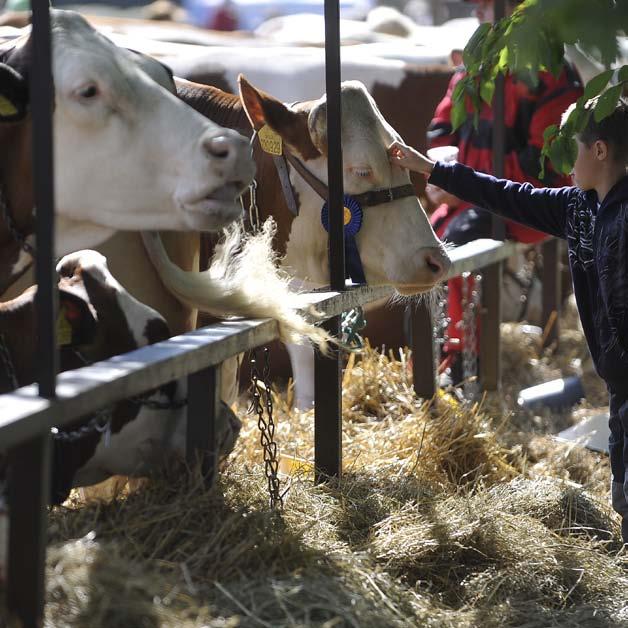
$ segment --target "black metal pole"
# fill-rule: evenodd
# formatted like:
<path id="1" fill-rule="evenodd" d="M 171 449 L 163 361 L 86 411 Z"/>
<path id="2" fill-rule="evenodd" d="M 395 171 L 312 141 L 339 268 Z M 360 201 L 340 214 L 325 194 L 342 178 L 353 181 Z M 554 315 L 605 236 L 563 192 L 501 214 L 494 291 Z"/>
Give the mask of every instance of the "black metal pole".
<path id="1" fill-rule="evenodd" d="M 38 286 L 37 299 L 37 380 L 41 397 L 54 398 L 57 367 L 56 331 L 56 293 L 53 272 L 54 236 L 53 137 L 52 123 L 53 97 L 49 0 L 32 0 L 32 60 L 30 80 L 30 101 L 33 135 L 32 141 L 34 194 L 34 203 L 36 210 L 36 278 Z M 9 454 L 9 484 L 8 488 L 10 515 L 7 603 L 10 609 L 19 619 L 25 628 L 34 628 L 43 625 L 45 586 L 45 566 L 47 527 L 47 507 L 49 496 L 51 442 L 48 432 L 11 450 Z"/>
<path id="2" fill-rule="evenodd" d="M 45 592 L 45 567 L 47 532 L 47 510 L 50 494 L 50 469 L 51 459 L 50 434 L 45 435 L 22 443 L 9 451 L 8 503 L 9 507 L 9 542 L 7 596 L 8 607 L 19 619 L 23 628 L 40 628 L 43 624 Z"/>
<path id="3" fill-rule="evenodd" d="M 498 74 L 495 83 L 495 90 L 492 103 L 493 119 L 492 139 L 493 147 L 493 175 L 500 178 L 504 177 L 505 149 L 505 111 L 504 88 L 504 74 Z M 502 219 L 493 215 L 492 224 L 492 233 L 494 239 L 501 240 L 505 240 L 505 223 Z M 494 0 L 494 21 L 496 22 L 505 16 L 505 0 Z"/>
<path id="4" fill-rule="evenodd" d="M 32 0 L 32 25 L 33 59 L 30 82 L 30 103 L 32 112 L 34 199 L 36 211 L 36 235 L 37 257 L 36 265 L 38 328 L 38 369 L 37 378 L 40 396 L 51 398 L 55 396 L 55 383 L 58 366 L 56 343 L 56 296 L 53 262 L 54 258 L 54 180 L 52 115 L 53 109 L 53 88 L 51 64 L 51 41 L 49 7 L 48 0 Z"/>
<path id="5" fill-rule="evenodd" d="M 325 0 L 325 31 L 327 122 L 329 206 L 329 251 L 330 283 L 332 290 L 343 291 L 345 284 L 343 185 L 343 170 L 341 136 L 340 55 L 339 0 Z"/>
<path id="6" fill-rule="evenodd" d="M 188 394 L 186 452 L 188 464 L 193 465 L 200 459 L 202 472 L 208 486 L 212 484 L 215 479 L 218 458 L 216 428 L 216 422 L 220 408 L 220 365 L 213 367 L 208 367 L 188 376 Z"/>
<path id="7" fill-rule="evenodd" d="M 327 115 L 329 210 L 329 255 L 330 285 L 333 291 L 341 291 L 345 289 L 343 173 L 341 142 L 340 48 L 339 0 L 325 0 L 325 27 Z M 341 377 L 342 373 L 341 352 L 335 349 L 326 357 L 317 352 L 315 359 L 315 451 L 316 483 L 331 476 L 340 477 L 342 468 L 342 394 Z M 340 333 L 340 317 L 334 317 L 325 323 L 325 328 L 335 335 Z"/>

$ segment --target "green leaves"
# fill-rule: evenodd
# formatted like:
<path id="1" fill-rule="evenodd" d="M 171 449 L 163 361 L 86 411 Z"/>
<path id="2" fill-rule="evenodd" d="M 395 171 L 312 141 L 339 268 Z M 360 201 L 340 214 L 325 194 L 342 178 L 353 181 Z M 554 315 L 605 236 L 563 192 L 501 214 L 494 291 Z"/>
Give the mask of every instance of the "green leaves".
<path id="1" fill-rule="evenodd" d="M 465 93 L 465 85 L 466 77 L 457 83 L 452 94 L 452 103 L 451 120 L 453 131 L 457 130 L 462 125 L 466 119 L 467 115 Z"/>
<path id="2" fill-rule="evenodd" d="M 476 31 L 465 48 L 463 57 L 468 76 L 460 82 L 452 110 L 452 124 L 455 130 L 468 118 L 467 105 L 471 102 L 477 116 L 483 101 L 490 104 L 493 98 L 495 78 L 499 72 L 511 72 L 529 83 L 542 71 L 550 71 L 557 76 L 562 68 L 565 43 L 578 45 L 580 49 L 608 67 L 616 62 L 618 50 L 617 35 L 628 34 L 628 0 L 524 0 L 511 16 L 493 25 L 483 24 Z M 570 173 L 578 151 L 573 137 L 585 128 L 592 114 L 598 123 L 613 111 L 628 81 L 628 66 L 624 66 L 617 72 L 617 84 L 609 87 L 614 71 L 607 70 L 596 76 L 586 85 L 584 94 L 561 129 L 554 125 L 545 130 L 541 159 L 541 176 L 544 176 L 544 166 L 548 158 L 559 173 Z M 585 103 L 593 98 L 598 98 L 594 110 L 585 110 Z"/>
<path id="3" fill-rule="evenodd" d="M 611 114 L 615 108 L 623 90 L 623 84 L 621 83 L 606 90 L 599 98 L 594 110 L 594 117 L 596 122 L 600 122 L 604 118 Z"/>
<path id="4" fill-rule="evenodd" d="M 476 70 L 475 64 L 482 57 L 481 52 L 484 42 L 488 33 L 491 29 L 491 23 L 482 23 L 476 30 L 467 44 L 463 53 L 463 61 L 467 69 Z"/>
<path id="5" fill-rule="evenodd" d="M 592 78 L 586 86 L 584 92 L 585 99 L 588 100 L 599 95 L 608 83 L 614 72 L 612 69 L 604 72 Z"/>

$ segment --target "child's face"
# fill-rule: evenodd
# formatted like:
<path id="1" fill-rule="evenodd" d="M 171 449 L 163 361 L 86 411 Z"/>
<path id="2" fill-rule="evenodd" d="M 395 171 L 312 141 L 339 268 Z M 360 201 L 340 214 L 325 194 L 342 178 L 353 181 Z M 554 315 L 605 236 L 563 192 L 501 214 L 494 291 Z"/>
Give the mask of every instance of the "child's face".
<path id="1" fill-rule="evenodd" d="M 585 191 L 595 188 L 599 180 L 601 165 L 606 156 L 606 144 L 598 140 L 594 142 L 589 146 L 576 138 L 578 148 L 577 157 L 572 173 L 572 178 L 575 185 Z"/>

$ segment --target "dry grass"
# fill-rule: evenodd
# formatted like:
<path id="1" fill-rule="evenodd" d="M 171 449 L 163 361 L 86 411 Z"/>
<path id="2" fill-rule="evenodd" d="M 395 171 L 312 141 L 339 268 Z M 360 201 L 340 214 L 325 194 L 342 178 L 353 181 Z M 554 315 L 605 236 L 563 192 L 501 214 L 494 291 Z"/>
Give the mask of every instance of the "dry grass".
<path id="1" fill-rule="evenodd" d="M 313 455 L 313 413 L 291 412 L 284 394 L 274 394 L 278 443 L 286 463 L 302 460 L 291 477 L 282 479 L 287 498 L 283 512 L 269 511 L 255 420 L 243 414 L 244 428 L 229 465 L 213 489 L 207 489 L 198 473 L 183 467 L 171 467 L 136 490 L 107 503 L 69 503 L 51 512 L 46 625 L 54 628 L 233 627 L 465 627 L 628 626 L 628 557 L 620 547 L 616 518 L 609 509 L 606 492 L 609 470 L 603 457 L 538 435 L 542 427 L 531 415 L 514 416 L 494 411 L 495 400 L 469 407 L 444 394 L 429 404 L 413 397 L 406 354 L 384 357 L 368 347 L 360 358 L 352 358 L 345 373 L 343 434 L 345 473 L 342 480 L 315 486 L 310 478 Z M 513 341 L 523 355 L 508 354 L 519 385 L 532 384 L 558 363 L 528 342 Z"/>

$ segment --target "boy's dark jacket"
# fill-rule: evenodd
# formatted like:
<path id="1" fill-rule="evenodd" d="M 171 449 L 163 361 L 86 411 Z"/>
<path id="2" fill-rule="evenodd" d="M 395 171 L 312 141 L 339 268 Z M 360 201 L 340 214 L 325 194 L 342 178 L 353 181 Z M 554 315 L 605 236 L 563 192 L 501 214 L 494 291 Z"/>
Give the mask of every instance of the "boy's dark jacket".
<path id="1" fill-rule="evenodd" d="M 595 191 L 586 192 L 576 187 L 550 188 L 535 188 L 528 183 L 521 184 L 479 173 L 459 163 L 447 164 L 436 162 L 429 182 L 473 204 L 547 233 L 567 240 L 570 266 L 577 305 L 590 351 L 598 373 L 607 383 L 612 392 L 628 396 L 628 177 L 622 178 L 609 192 L 600 206 Z"/>

